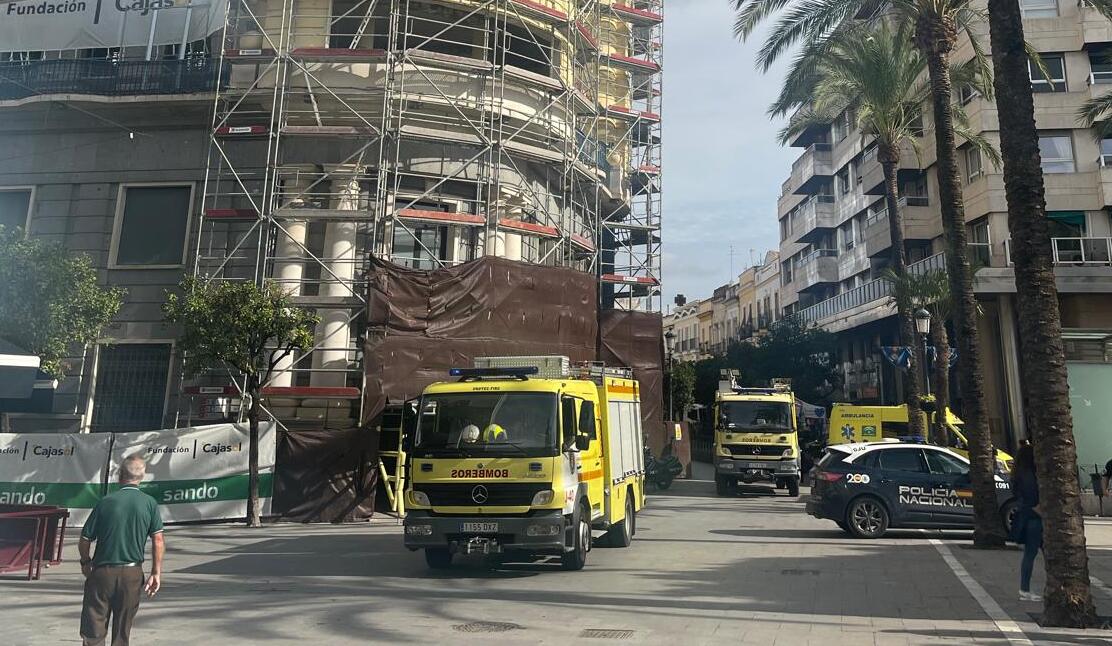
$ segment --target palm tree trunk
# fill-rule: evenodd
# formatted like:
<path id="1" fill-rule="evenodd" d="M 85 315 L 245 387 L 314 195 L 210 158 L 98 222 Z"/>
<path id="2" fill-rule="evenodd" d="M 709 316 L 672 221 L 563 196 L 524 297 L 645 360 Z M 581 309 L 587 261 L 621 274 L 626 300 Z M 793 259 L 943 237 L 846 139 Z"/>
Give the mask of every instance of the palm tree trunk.
<path id="1" fill-rule="evenodd" d="M 885 194 L 890 233 L 892 258 L 891 262 L 893 271 L 899 275 L 904 275 L 907 265 L 901 214 L 898 203 L 898 190 L 897 169 L 900 153 L 899 147 L 886 142 L 878 145 L 878 159 L 881 163 L 885 182 Z M 904 376 L 905 390 L 905 398 L 908 408 L 909 432 L 916 437 L 926 438 L 927 434 L 921 409 L 920 397 L 922 390 L 919 367 L 921 359 L 912 318 L 912 313 L 901 307 L 897 312 L 899 345 L 912 347 L 912 358 Z"/>
<path id="2" fill-rule="evenodd" d="M 940 206 L 947 245 L 947 264 L 954 304 L 956 340 L 960 358 L 959 377 L 963 398 L 962 416 L 969 431 L 969 453 L 974 512 L 974 545 L 985 549 L 1004 546 L 1005 536 L 1001 515 L 997 506 L 994 476 L 995 452 L 987 426 L 983 373 L 980 358 L 976 300 L 973 289 L 973 277 L 968 256 L 962 190 L 956 158 L 955 139 L 952 109 L 952 86 L 949 71 L 949 61 L 957 36 L 957 28 L 952 18 L 928 13 L 921 17 L 916 26 L 916 43 L 926 57 L 932 96 Z"/>
<path id="3" fill-rule="evenodd" d="M 1085 627 L 1095 624 L 1095 611 L 1091 596 L 1070 405 L 1059 308 L 1045 208 L 1044 189 L 1021 15 L 1017 0 L 989 0 L 990 26 L 1005 183 L 1017 295 L 1023 395 L 1026 402 L 1042 500 L 1054 502 L 1043 506 L 1046 577 L 1044 626 Z"/>
<path id="4" fill-rule="evenodd" d="M 258 375 L 248 375 L 246 390 L 251 399 L 248 415 L 249 427 L 249 472 L 246 525 L 250 527 L 261 527 L 261 518 L 259 500 L 259 432 L 260 400 L 261 390 Z"/>
<path id="5" fill-rule="evenodd" d="M 934 426 L 936 434 L 935 443 L 945 446 L 947 439 L 942 429 L 945 418 L 945 412 L 949 407 L 949 368 L 950 350 L 945 318 L 935 317 L 931 329 L 931 335 L 936 351 L 935 355 L 933 384 L 936 406 L 936 422 Z"/>

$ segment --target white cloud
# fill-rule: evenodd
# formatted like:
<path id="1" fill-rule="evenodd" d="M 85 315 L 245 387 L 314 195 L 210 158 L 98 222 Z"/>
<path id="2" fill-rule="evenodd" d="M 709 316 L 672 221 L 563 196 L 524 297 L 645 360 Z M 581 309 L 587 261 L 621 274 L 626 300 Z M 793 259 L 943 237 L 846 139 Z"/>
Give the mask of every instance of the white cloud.
<path id="1" fill-rule="evenodd" d="M 730 279 L 730 245 L 734 246 L 734 275 L 749 264 L 750 248 L 758 260 L 765 250 L 778 248 L 776 205 L 781 183 L 786 179 L 798 151 L 781 148 L 775 138 L 781 123 L 770 123 L 765 114 L 776 93 L 784 69 L 782 65 L 764 75 L 755 69 L 754 62 L 759 39 L 741 45 L 732 34 L 734 10 L 727 0 L 672 0 L 667 3 L 665 28 L 664 117 L 663 147 L 664 163 L 663 261 L 664 301 L 666 308 L 676 293 L 683 293 L 690 299 L 708 296 L 714 288 Z"/>

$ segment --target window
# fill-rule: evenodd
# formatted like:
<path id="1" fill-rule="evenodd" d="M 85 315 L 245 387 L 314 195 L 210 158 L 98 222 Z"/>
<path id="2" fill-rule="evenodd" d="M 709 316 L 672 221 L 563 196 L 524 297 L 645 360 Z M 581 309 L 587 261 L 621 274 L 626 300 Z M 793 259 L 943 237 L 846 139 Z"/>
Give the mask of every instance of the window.
<path id="1" fill-rule="evenodd" d="M 1070 134 L 1047 134 L 1039 136 L 1039 148 L 1041 159 L 1043 173 L 1071 173 L 1076 171 Z"/>
<path id="2" fill-rule="evenodd" d="M 845 197 L 850 191 L 850 171 L 848 165 L 837 173 L 837 186 L 839 193 L 839 197 Z"/>
<path id="3" fill-rule="evenodd" d="M 1112 166 L 1112 138 L 1105 138 L 1100 141 L 1100 153 L 1101 155 L 1100 160 L 1101 166 Z"/>
<path id="4" fill-rule="evenodd" d="M 922 473 L 927 471 L 921 457 L 921 450 L 912 448 L 898 448 L 880 451 L 879 464 L 882 469 L 889 471 L 896 471 Z"/>
<path id="5" fill-rule="evenodd" d="M 91 430 L 95 432 L 121 432 L 159 429 L 163 427 L 163 420 L 172 346 L 167 343 L 100 345 L 96 373 Z"/>
<path id="6" fill-rule="evenodd" d="M 968 466 L 958 458 L 943 451 L 933 450 L 926 450 L 925 453 L 927 462 L 931 472 L 937 474 L 958 475 L 962 475 L 968 472 Z"/>
<path id="7" fill-rule="evenodd" d="M 447 259 L 447 226 L 410 226 L 408 230 L 402 227 L 394 228 L 393 251 L 393 261 L 400 265 L 414 269 L 427 270 L 437 269 L 440 265 L 440 261 Z"/>
<path id="8" fill-rule="evenodd" d="M 1112 83 L 1112 48 L 1096 48 L 1089 51 L 1088 57 L 1091 69 L 1091 82 L 1094 84 L 1107 84 Z"/>
<path id="9" fill-rule="evenodd" d="M 1054 17 L 1059 16 L 1058 11 L 1057 0 L 1020 0 L 1020 6 L 1023 19 Z"/>
<path id="10" fill-rule="evenodd" d="M 979 149 L 975 147 L 970 147 L 965 150 L 965 158 L 967 173 L 967 181 L 971 182 L 977 179 L 983 174 L 981 154 Z"/>
<path id="11" fill-rule="evenodd" d="M 1081 211 L 1047 211 L 1046 216 L 1048 220 L 1050 238 L 1078 238 L 1086 236 L 1087 229 L 1086 214 Z"/>
<path id="12" fill-rule="evenodd" d="M 990 266 L 992 262 L 992 251 L 989 224 L 986 217 L 979 221 L 968 225 L 968 231 L 967 244 L 972 260 L 981 266 Z"/>
<path id="13" fill-rule="evenodd" d="M 183 262 L 184 247 L 192 199 L 192 185 L 162 186 L 125 186 L 121 187 L 117 211 L 114 236 L 112 243 L 113 266 L 158 266 L 169 267 L 180 266 Z"/>
<path id="14" fill-rule="evenodd" d="M 965 105 L 981 95 L 974 87 L 969 85 L 963 85 L 958 89 L 960 104 Z"/>
<path id="15" fill-rule="evenodd" d="M 32 195 L 32 188 L 0 188 L 0 226 L 7 230 L 18 228 L 26 229 L 29 217 Z"/>
<path id="16" fill-rule="evenodd" d="M 1036 93 L 1062 92 L 1067 90 L 1064 68 L 1064 59 L 1062 54 L 1040 54 L 1043 64 L 1050 76 L 1045 77 L 1034 61 L 1028 61 L 1029 73 L 1032 83 L 1032 91 Z"/>
<path id="17" fill-rule="evenodd" d="M 832 125 L 832 137 L 835 143 L 839 142 L 846 138 L 849 132 L 850 116 L 849 112 L 847 110 L 836 118 Z"/>

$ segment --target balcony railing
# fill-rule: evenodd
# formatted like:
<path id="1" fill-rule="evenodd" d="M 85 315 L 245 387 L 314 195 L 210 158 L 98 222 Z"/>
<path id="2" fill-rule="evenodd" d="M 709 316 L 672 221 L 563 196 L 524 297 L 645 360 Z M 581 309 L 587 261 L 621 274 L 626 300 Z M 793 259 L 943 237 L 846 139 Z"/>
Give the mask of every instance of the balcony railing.
<path id="1" fill-rule="evenodd" d="M 160 95 L 202 93 L 215 91 L 219 61 L 211 58 L 195 58 L 182 60 L 132 61 L 117 61 L 97 59 L 66 59 L 8 62 L 0 63 L 0 100 L 20 99 L 43 94 L 79 94 L 105 96 Z M 226 76 L 226 68 L 220 75 L 222 82 Z"/>
<path id="2" fill-rule="evenodd" d="M 891 292 L 891 283 L 883 279 L 877 279 L 800 310 L 796 315 L 801 323 L 806 324 L 815 323 L 860 306 L 889 297 Z M 945 253 L 939 253 L 909 265 L 907 271 L 918 274 L 945 269 Z"/>
<path id="3" fill-rule="evenodd" d="M 1064 237 L 1051 239 L 1054 265 L 1073 266 L 1112 266 L 1112 238 L 1090 237 Z M 1012 261 L 1010 249 L 1010 239 L 1004 241 L 1005 256 L 1008 266 L 1012 265 Z"/>

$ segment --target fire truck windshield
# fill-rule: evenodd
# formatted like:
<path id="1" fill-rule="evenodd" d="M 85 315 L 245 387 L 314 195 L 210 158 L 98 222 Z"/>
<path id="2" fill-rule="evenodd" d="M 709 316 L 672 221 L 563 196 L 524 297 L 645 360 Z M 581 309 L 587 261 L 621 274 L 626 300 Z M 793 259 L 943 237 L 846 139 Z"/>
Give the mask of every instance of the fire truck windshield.
<path id="1" fill-rule="evenodd" d="M 418 453 L 441 456 L 546 456 L 557 455 L 557 396 L 553 393 L 531 392 L 515 392 L 493 393 L 468 392 L 455 394 L 434 394 L 424 396 L 420 402 L 419 417 L 415 448 Z"/>
<path id="2" fill-rule="evenodd" d="M 792 431 L 791 418 L 791 405 L 784 402 L 750 401 L 729 401 L 720 403 L 719 414 L 720 429 L 728 431 L 783 433 Z"/>

